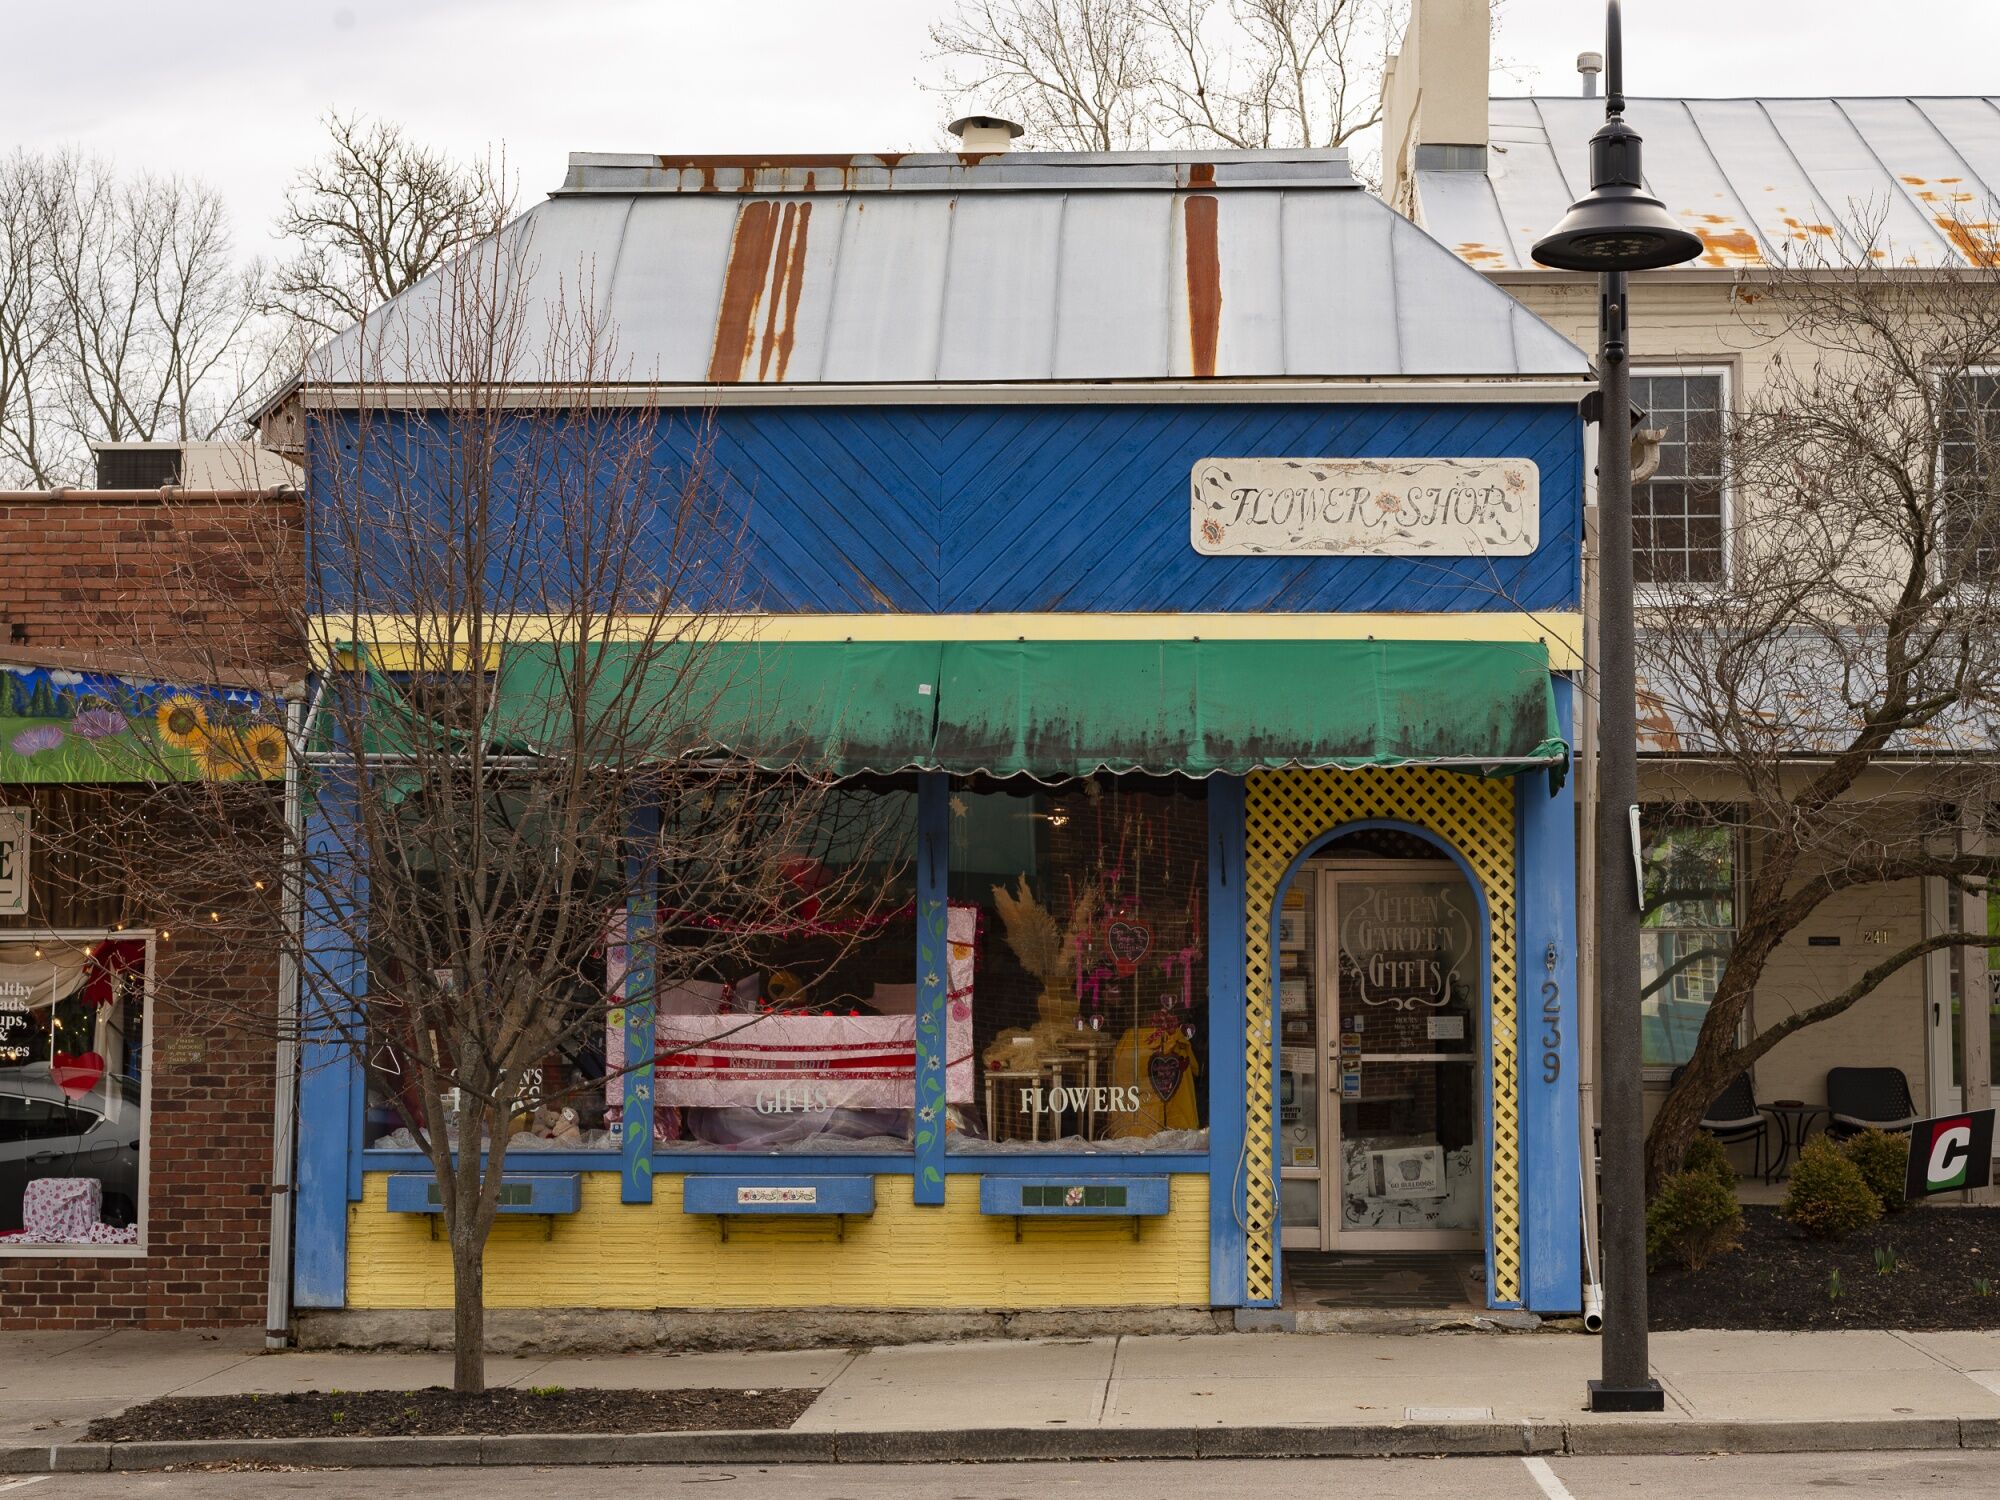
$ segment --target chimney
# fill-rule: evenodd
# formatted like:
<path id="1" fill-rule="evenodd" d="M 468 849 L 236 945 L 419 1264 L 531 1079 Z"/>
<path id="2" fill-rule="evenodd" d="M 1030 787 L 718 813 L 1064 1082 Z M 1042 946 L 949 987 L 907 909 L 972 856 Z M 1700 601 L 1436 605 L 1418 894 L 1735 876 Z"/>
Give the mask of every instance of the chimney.
<path id="1" fill-rule="evenodd" d="M 985 155 L 1006 153 L 1010 148 L 1012 141 L 1024 133 L 1023 127 L 1017 123 L 996 116 L 972 115 L 949 122 L 948 131 L 958 139 L 960 153 Z"/>
<path id="2" fill-rule="evenodd" d="M 1383 148 L 1386 196 L 1393 205 L 1408 213 L 1410 184 L 1416 171 L 1485 171 L 1488 139 L 1488 99 L 1492 18 L 1492 0 L 1413 0 L 1400 49 L 1385 75 Z"/>
<path id="3" fill-rule="evenodd" d="M 1582 79 L 1582 98 L 1597 98 L 1599 91 L 1598 79 L 1604 68 L 1603 54 L 1595 51 L 1585 51 L 1577 55 L 1576 68 Z"/>

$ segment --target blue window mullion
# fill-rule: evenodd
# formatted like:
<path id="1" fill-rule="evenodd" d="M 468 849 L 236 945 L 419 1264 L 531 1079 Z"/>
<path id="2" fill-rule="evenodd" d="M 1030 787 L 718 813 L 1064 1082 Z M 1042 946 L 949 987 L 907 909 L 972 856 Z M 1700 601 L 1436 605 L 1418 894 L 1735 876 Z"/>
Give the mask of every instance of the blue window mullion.
<path id="1" fill-rule="evenodd" d="M 945 1195 L 948 962 L 947 923 L 948 911 L 949 777 L 945 773 L 919 773 L 916 867 L 917 885 L 917 1002 L 913 1142 L 913 1201 L 918 1204 L 943 1204 Z"/>

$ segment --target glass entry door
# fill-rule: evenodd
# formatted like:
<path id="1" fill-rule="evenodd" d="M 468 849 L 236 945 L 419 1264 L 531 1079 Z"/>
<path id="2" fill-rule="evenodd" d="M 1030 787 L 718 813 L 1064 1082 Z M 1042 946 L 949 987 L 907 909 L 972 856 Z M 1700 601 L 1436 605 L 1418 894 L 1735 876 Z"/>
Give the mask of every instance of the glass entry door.
<path id="1" fill-rule="evenodd" d="M 1444 1249 L 1478 1245 L 1486 1188 L 1482 1146 L 1483 948 L 1478 904 L 1455 866 L 1439 860 L 1333 861 L 1314 868 L 1308 932 L 1313 1019 L 1310 1073 L 1289 1030 L 1281 1038 L 1281 1058 L 1293 1062 L 1294 1093 L 1315 1086 L 1320 1104 L 1311 1143 L 1318 1212 L 1310 1235 L 1304 1221 L 1305 1172 L 1296 1164 L 1284 1176 L 1286 1244 L 1331 1249 Z M 1284 968 L 1280 966 L 1280 1021 L 1285 1024 Z"/>

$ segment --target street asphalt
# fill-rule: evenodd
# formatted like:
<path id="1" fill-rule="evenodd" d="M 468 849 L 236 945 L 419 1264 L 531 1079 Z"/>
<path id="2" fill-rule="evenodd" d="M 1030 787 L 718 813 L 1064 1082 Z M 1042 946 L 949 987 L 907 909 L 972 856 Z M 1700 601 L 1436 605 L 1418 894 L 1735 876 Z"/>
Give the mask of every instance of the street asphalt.
<path id="1" fill-rule="evenodd" d="M 1249 1500 L 1336 1495 L 1352 1500 L 1592 1500 L 1661 1494 L 1684 1500 L 1736 1497 L 1801 1500 L 1839 1490 L 1872 1496 L 1994 1496 L 2000 1460 L 1994 1453 L 1953 1453 L 1623 1458 L 1134 1462 L 1077 1464 L 584 1468 L 495 1470 L 247 1471 L 34 1476 L 0 1483 L 0 1500 L 211 1500 L 283 1500 L 287 1497 L 422 1497 L 426 1500 L 646 1500 L 726 1496 L 730 1500 L 1043 1500 L 1072 1495 L 1081 1500 Z"/>

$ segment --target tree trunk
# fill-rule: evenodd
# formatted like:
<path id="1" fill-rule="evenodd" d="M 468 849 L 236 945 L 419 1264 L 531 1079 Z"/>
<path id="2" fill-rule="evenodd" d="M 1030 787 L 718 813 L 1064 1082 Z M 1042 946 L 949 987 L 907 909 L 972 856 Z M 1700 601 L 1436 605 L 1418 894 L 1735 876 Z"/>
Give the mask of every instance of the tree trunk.
<path id="1" fill-rule="evenodd" d="M 461 1204 L 460 1223 L 451 1226 L 451 1247 L 453 1271 L 453 1389 L 459 1394 L 476 1394 L 485 1390 L 483 1265 L 484 1235 L 479 1232 L 477 1210 Z"/>

